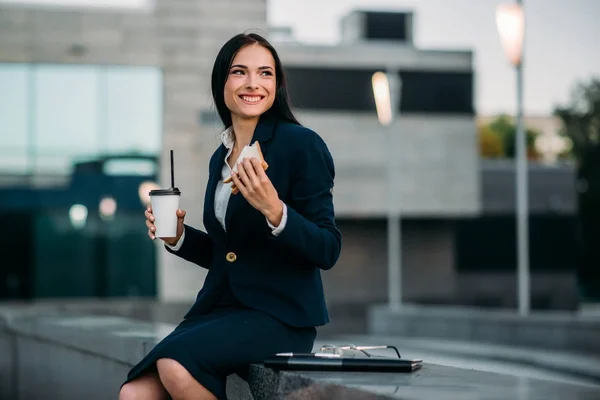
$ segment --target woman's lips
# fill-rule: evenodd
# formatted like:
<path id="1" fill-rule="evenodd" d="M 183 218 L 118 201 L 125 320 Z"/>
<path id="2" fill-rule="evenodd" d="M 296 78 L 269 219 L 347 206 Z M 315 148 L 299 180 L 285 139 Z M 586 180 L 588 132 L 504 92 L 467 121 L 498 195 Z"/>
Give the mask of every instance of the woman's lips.
<path id="1" fill-rule="evenodd" d="M 239 98 L 245 103 L 251 105 L 258 104 L 264 97 L 265 96 L 259 95 L 239 95 Z"/>

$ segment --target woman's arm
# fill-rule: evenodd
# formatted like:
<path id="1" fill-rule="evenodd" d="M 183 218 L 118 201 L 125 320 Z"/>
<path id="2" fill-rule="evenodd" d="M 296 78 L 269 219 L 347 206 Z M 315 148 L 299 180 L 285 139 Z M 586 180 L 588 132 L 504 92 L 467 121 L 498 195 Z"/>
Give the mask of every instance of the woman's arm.
<path id="1" fill-rule="evenodd" d="M 180 257 L 201 267 L 208 269 L 212 260 L 213 248 L 213 243 L 208 234 L 184 224 L 184 235 L 183 242 L 178 250 L 175 250 L 167 245 L 165 247 L 167 251 Z"/>
<path id="2" fill-rule="evenodd" d="M 341 250 L 341 234 L 335 224 L 333 198 L 332 194 L 334 181 L 335 171 L 333 159 L 324 141 L 315 132 L 309 131 L 295 140 L 292 166 L 292 177 L 290 199 L 286 202 L 287 210 L 287 220 L 284 229 L 276 236 L 271 236 L 272 240 L 286 247 L 319 268 L 326 270 L 332 268 L 338 260 Z"/>

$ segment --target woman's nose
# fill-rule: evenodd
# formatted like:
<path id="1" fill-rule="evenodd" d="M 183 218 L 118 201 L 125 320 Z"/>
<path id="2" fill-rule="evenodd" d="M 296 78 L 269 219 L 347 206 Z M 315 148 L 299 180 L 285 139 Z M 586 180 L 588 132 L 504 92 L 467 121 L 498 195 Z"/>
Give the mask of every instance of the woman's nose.
<path id="1" fill-rule="evenodd" d="M 247 80 L 246 85 L 248 89 L 256 89 L 258 86 L 256 82 L 256 78 L 253 75 L 249 74 Z"/>

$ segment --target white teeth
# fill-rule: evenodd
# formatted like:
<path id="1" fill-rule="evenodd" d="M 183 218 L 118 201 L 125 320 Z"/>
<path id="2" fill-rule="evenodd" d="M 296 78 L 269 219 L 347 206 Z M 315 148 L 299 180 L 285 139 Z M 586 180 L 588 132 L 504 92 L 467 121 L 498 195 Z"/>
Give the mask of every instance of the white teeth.
<path id="1" fill-rule="evenodd" d="M 252 96 L 254 97 L 246 96 L 242 96 L 242 99 L 247 102 L 251 103 L 255 103 L 261 100 L 261 97 L 259 96 Z"/>

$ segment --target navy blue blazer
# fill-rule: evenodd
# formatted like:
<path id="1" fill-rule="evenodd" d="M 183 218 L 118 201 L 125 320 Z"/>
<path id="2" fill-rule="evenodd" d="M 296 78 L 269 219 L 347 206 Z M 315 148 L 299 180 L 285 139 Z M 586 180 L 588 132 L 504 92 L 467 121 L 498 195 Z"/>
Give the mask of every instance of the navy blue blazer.
<path id="1" fill-rule="evenodd" d="M 205 195 L 203 219 L 206 233 L 185 225 L 185 239 L 178 252 L 168 251 L 209 270 L 205 282 L 188 314 L 209 311 L 221 294 L 222 283 L 226 277 L 234 295 L 242 304 L 269 314 L 291 326 L 304 327 L 324 325 L 329 321 L 320 272 L 332 268 L 337 261 L 341 250 L 341 235 L 335 224 L 332 193 L 335 172 L 333 159 L 325 143 L 318 134 L 303 126 L 262 117 L 255 130 L 251 143 L 258 141 L 269 167 L 266 172 L 282 201 L 287 205 L 287 224 L 279 236 L 274 236 L 264 216 L 250 205 L 241 193 L 230 196 L 225 219 L 226 232 L 220 224 L 214 213 L 214 198 L 227 150 L 222 144 L 212 156 L 209 165 L 209 178 Z"/>

